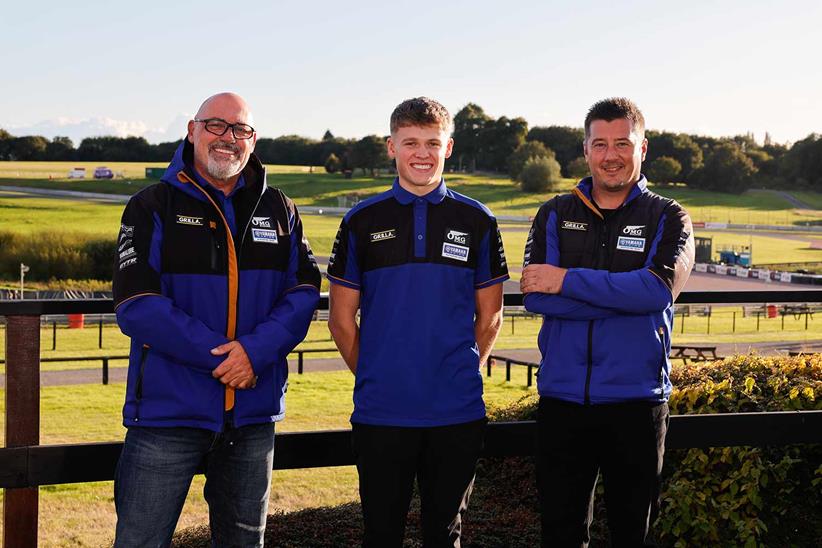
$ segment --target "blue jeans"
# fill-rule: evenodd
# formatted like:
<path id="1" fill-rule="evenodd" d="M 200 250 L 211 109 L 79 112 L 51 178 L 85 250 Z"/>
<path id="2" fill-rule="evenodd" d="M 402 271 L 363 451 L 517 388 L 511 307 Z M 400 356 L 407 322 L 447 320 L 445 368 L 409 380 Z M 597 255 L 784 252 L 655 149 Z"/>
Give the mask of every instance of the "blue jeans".
<path id="1" fill-rule="evenodd" d="M 266 520 L 274 449 L 274 423 L 227 429 L 220 433 L 194 428 L 129 427 L 117 469 L 114 490 L 118 520 L 114 547 L 164 547 L 169 546 L 193 476 L 201 463 L 205 466 L 206 481 L 204 495 L 209 507 L 209 517 L 213 546 L 262 546 Z"/>

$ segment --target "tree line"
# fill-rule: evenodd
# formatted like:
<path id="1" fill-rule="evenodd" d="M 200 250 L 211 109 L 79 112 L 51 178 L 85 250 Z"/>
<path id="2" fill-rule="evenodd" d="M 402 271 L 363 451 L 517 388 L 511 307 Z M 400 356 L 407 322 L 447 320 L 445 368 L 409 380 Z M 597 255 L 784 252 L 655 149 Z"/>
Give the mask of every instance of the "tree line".
<path id="1" fill-rule="evenodd" d="M 642 170 L 654 183 L 683 183 L 693 188 L 738 193 L 752 187 L 798 187 L 822 191 L 822 136 L 814 133 L 791 145 L 774 143 L 767 134 L 762 145 L 758 144 L 751 134 L 722 138 L 650 130 L 645 133 L 649 141 L 648 154 Z M 464 172 L 487 171 L 508 174 L 527 191 L 541 191 L 561 177 L 579 178 L 587 175 L 588 169 L 582 154 L 583 129 L 564 126 L 530 127 L 524 118 L 491 117 L 478 105 L 470 102 L 454 116 L 454 151 L 447 164 L 447 170 Z M 384 146 L 385 136 L 371 135 L 358 139 L 339 138 L 327 131 L 321 140 L 294 135 L 258 139 L 255 152 L 265 164 L 325 166 L 327 171 L 349 173 L 356 169 L 374 175 L 378 170 L 392 167 Z M 49 140 L 41 136 L 13 136 L 0 128 L 0 160 L 168 161 L 181 141 L 151 144 L 141 137 L 91 137 L 83 139 L 76 148 L 68 137 L 59 137 Z"/>

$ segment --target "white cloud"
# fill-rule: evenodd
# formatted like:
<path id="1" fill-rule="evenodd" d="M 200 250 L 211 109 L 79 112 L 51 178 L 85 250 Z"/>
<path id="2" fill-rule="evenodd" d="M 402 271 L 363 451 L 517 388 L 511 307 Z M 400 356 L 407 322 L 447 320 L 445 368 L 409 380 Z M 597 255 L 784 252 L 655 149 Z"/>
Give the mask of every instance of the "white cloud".
<path id="1" fill-rule="evenodd" d="M 4 128 L 14 136 L 39 135 L 51 139 L 57 136 L 68 136 L 77 147 L 85 137 L 110 136 L 124 137 L 131 136 L 143 137 L 151 143 L 174 141 L 184 136 L 189 115 L 179 114 L 174 119 L 166 128 L 150 127 L 144 122 L 137 120 L 121 120 L 105 117 L 98 117 L 82 119 L 76 119 L 64 117 L 42 121 L 32 125 L 24 126 L 11 126 Z"/>

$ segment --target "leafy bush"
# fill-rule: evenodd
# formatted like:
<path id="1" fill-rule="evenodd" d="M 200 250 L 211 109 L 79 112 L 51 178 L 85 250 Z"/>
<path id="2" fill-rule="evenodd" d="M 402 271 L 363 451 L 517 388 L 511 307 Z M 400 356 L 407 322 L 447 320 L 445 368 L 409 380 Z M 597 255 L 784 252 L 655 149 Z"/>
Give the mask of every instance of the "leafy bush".
<path id="1" fill-rule="evenodd" d="M 663 542 L 672 546 L 701 545 L 737 545 L 741 546 L 778 545 L 812 546 L 822 539 L 822 445 L 755 448 L 745 447 L 679 450 L 666 454 L 666 487 L 663 494 L 663 506 L 657 529 Z M 672 379 L 676 388 L 669 403 L 673 414 L 692 414 L 822 409 L 822 360 L 819 354 L 808 357 L 782 358 L 750 356 L 736 356 L 717 363 L 692 364 L 673 369 Z"/>
<path id="2" fill-rule="evenodd" d="M 507 160 L 510 178 L 514 180 L 518 180 L 527 161 L 532 158 L 549 158 L 556 159 L 554 153 L 542 143 L 538 141 L 527 141 L 517 147 Z"/>
<path id="3" fill-rule="evenodd" d="M 559 164 L 554 158 L 548 157 L 536 157 L 527 160 L 520 174 L 520 181 L 523 192 L 544 192 L 560 182 L 561 180 L 561 169 Z"/>

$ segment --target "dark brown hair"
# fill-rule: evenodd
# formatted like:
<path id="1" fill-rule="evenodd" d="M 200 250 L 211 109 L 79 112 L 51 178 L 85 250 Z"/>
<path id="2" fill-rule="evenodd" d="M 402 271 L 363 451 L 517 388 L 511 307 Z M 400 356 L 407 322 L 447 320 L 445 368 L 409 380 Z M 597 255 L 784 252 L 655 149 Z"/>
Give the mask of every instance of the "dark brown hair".
<path id="1" fill-rule="evenodd" d="M 640 137 L 644 137 L 645 125 L 644 116 L 637 106 L 629 99 L 622 97 L 615 97 L 602 100 L 594 104 L 589 110 L 586 116 L 584 126 L 586 139 L 590 134 L 590 126 L 593 121 L 598 120 L 602 120 L 609 122 L 619 119 L 626 119 L 630 121 L 632 125 L 632 131 Z"/>

